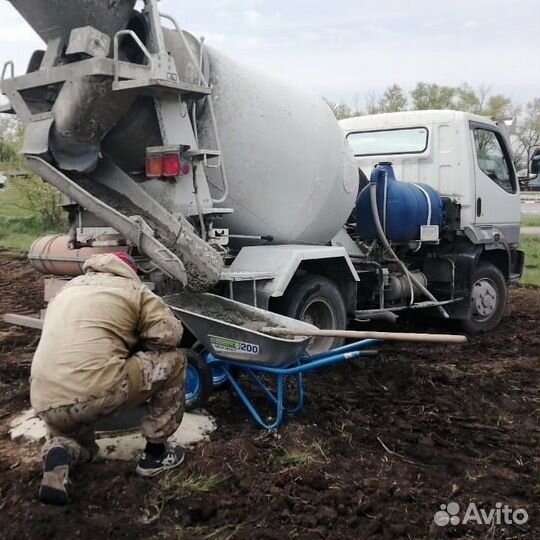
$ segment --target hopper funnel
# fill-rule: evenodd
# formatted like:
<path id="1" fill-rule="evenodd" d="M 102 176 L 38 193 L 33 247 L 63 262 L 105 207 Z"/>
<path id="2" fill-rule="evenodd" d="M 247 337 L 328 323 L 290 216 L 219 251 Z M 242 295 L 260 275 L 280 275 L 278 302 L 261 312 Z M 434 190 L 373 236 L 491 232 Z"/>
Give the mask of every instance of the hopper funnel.
<path id="1" fill-rule="evenodd" d="M 46 43 L 53 39 L 60 38 L 67 40 L 72 29 L 87 26 L 91 26 L 111 37 L 118 31 L 126 27 L 132 13 L 136 0 L 9 0 L 14 7 Z"/>

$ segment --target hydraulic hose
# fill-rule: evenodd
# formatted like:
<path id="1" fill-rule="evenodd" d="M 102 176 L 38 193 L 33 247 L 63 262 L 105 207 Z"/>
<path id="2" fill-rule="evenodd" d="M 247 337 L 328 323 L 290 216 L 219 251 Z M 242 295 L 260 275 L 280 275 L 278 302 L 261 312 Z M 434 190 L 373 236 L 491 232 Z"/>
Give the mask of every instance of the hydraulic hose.
<path id="1" fill-rule="evenodd" d="M 410 272 L 406 266 L 397 255 L 391 246 L 387 238 L 382 226 L 379 213 L 377 201 L 377 183 L 372 181 L 370 184 L 370 192 L 371 208 L 377 233 L 381 242 L 386 250 L 387 250 L 403 271 L 409 282 L 411 289 L 411 298 L 414 302 L 414 289 L 413 284 L 433 302 L 439 302 L 426 287 Z M 445 309 L 441 306 L 437 306 L 437 307 L 445 319 L 450 319 L 449 315 Z"/>

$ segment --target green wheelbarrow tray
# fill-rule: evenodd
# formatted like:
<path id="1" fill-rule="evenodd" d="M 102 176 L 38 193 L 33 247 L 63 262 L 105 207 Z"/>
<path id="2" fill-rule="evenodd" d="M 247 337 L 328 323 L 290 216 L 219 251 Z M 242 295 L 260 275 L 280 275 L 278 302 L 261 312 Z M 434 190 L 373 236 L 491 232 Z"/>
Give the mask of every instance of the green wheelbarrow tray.
<path id="1" fill-rule="evenodd" d="M 266 327 L 283 328 L 296 331 L 317 330 L 315 326 L 212 294 L 197 294 L 187 291 L 174 295 L 168 296 L 163 299 L 171 308 L 175 314 L 205 348 L 209 352 L 218 358 L 274 367 L 289 364 L 304 354 L 311 338 L 302 336 L 288 339 L 270 336 L 259 331 Z"/>

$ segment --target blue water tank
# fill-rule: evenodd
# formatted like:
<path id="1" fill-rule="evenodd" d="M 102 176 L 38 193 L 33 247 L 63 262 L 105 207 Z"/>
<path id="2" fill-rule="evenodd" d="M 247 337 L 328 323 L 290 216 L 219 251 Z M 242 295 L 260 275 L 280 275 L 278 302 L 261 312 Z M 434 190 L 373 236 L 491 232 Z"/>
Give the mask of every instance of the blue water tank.
<path id="1" fill-rule="evenodd" d="M 374 183 L 377 187 L 377 203 L 380 219 L 389 241 L 404 242 L 420 240 L 421 234 L 421 227 L 425 225 L 437 225 L 441 228 L 443 221 L 443 202 L 437 191 L 429 185 L 400 182 L 396 179 L 392 165 L 388 163 L 381 163 L 372 172 L 370 183 L 359 195 L 356 206 L 356 212 L 357 230 L 361 239 L 366 240 L 373 240 L 378 238 L 374 219 L 371 208 L 370 189 Z"/>

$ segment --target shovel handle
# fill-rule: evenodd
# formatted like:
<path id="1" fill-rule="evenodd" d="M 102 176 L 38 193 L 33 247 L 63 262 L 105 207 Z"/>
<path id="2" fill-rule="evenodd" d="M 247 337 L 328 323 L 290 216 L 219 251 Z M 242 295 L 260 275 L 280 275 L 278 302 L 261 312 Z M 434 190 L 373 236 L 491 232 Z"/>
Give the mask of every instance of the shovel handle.
<path id="1" fill-rule="evenodd" d="M 405 333 L 385 332 L 363 331 L 322 330 L 315 330 L 295 331 L 283 328 L 263 328 L 261 332 L 272 336 L 281 337 L 293 337 L 297 336 L 312 337 L 332 337 L 350 339 L 372 339 L 390 341 L 434 343 L 461 344 L 468 343 L 468 338 L 463 335 L 435 334 Z"/>

